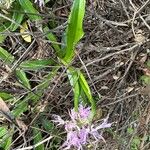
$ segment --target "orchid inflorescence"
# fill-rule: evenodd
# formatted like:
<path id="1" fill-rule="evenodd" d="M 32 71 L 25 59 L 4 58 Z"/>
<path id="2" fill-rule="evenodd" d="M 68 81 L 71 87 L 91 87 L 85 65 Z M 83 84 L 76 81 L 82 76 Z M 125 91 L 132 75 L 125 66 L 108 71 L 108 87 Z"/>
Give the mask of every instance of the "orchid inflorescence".
<path id="1" fill-rule="evenodd" d="M 62 125 L 65 127 L 65 131 L 67 132 L 67 138 L 66 140 L 61 147 L 62 149 L 66 149 L 75 148 L 78 150 L 82 150 L 84 148 L 82 147 L 92 143 L 96 143 L 100 140 L 101 140 L 105 141 L 102 135 L 102 129 L 109 128 L 111 127 L 112 123 L 108 123 L 108 116 L 104 119 L 103 120 L 101 124 L 94 124 L 90 123 L 89 118 L 91 111 L 90 107 L 85 107 L 82 105 L 80 105 L 77 113 L 73 108 L 69 113 L 70 118 L 71 116 L 71 120 L 63 120 L 60 116 L 56 115 L 53 115 L 54 119 L 53 122 L 57 123 L 57 126 Z"/>

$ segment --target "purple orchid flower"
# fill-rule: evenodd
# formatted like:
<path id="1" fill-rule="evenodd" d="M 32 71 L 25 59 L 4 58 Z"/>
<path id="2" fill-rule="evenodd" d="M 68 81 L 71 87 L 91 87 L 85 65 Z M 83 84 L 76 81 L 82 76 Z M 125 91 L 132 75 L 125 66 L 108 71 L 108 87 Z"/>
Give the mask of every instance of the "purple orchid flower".
<path id="1" fill-rule="evenodd" d="M 79 108 L 79 112 L 78 113 L 81 119 L 88 119 L 89 116 L 91 111 L 90 107 L 85 108 L 83 105 L 80 105 Z"/>
<path id="2" fill-rule="evenodd" d="M 62 149 L 66 149 L 75 148 L 78 150 L 82 150 L 84 145 L 85 146 L 91 143 L 99 142 L 99 140 L 103 140 L 105 143 L 105 140 L 102 135 L 102 129 L 109 128 L 111 127 L 112 123 L 108 123 L 108 116 L 104 119 L 103 119 L 102 123 L 92 124 L 88 121 L 91 111 L 90 107 L 85 107 L 82 105 L 80 105 L 77 113 L 73 108 L 69 113 L 71 120 L 68 120 L 64 121 L 61 117 L 57 115 L 53 115 L 54 119 L 53 122 L 57 123 L 59 125 L 64 125 L 67 133 L 67 138 L 66 140 L 61 147 Z"/>

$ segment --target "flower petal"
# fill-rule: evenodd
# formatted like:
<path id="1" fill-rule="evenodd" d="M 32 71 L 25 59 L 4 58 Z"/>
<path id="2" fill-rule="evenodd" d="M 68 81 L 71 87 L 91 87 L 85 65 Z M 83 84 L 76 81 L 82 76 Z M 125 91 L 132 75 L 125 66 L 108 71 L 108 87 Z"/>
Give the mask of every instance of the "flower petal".
<path id="1" fill-rule="evenodd" d="M 51 120 L 55 123 L 58 123 L 58 127 L 60 125 L 64 125 L 65 123 L 65 121 L 58 115 L 53 114 L 52 117 L 54 117 L 54 120 Z"/>

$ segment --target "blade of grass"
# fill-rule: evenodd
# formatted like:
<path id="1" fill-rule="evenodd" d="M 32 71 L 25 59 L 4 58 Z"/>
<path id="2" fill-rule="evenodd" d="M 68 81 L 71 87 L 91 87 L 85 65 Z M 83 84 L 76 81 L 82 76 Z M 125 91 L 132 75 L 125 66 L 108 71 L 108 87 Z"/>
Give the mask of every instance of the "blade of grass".
<path id="1" fill-rule="evenodd" d="M 42 19 L 42 17 L 38 16 L 39 12 L 33 7 L 32 3 L 28 0 L 19 0 L 21 6 L 27 14 L 31 21 L 43 20 Z M 58 56 L 61 57 L 62 53 L 61 55 L 62 52 L 58 44 L 55 43 L 57 43 L 57 39 L 56 39 L 55 35 L 49 32 L 47 35 L 47 33 L 49 30 L 48 26 L 47 28 L 46 26 L 43 30 L 46 34 L 46 37 L 51 41 L 52 45 L 54 48 Z"/>

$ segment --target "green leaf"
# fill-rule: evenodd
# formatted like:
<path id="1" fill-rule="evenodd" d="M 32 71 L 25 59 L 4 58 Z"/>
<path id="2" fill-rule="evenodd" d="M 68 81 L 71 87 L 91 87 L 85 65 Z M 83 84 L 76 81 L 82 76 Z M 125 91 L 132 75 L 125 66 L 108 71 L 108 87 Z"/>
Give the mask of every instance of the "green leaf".
<path id="1" fill-rule="evenodd" d="M 19 100 L 19 103 L 17 103 L 15 108 L 14 108 L 12 112 L 13 116 L 18 117 L 24 112 L 28 110 L 28 101 L 26 99 L 26 98 L 20 102 Z"/>
<path id="2" fill-rule="evenodd" d="M 58 69 L 60 68 L 58 67 L 55 68 L 47 75 L 45 77 L 37 87 L 36 85 L 35 91 L 29 93 L 23 100 L 18 102 L 16 105 L 16 106 L 13 110 L 13 114 L 15 117 L 19 117 L 22 113 L 28 110 L 28 103 L 29 99 L 30 101 L 33 105 L 36 104 L 37 101 L 40 100 L 43 94 L 44 90 L 48 87 L 51 80 L 56 74 Z"/>
<path id="3" fill-rule="evenodd" d="M 47 67 L 51 65 L 54 65 L 56 63 L 51 59 L 44 59 L 42 60 L 31 60 L 25 61 L 20 64 L 20 68 L 22 68 L 24 70 L 37 70 Z"/>
<path id="4" fill-rule="evenodd" d="M 49 132 L 53 131 L 54 127 L 54 124 L 50 121 L 45 118 L 43 118 L 42 121 L 42 125 L 47 132 Z"/>
<path id="5" fill-rule="evenodd" d="M 11 64 L 14 60 L 14 56 L 13 56 L 4 49 L 1 47 L 0 48 L 0 59 L 4 61 L 6 63 Z"/>
<path id="6" fill-rule="evenodd" d="M 5 30 L 4 26 L 0 26 L 0 43 L 4 42 L 4 40 L 5 40 L 7 36 L 2 34 L 1 33 L 5 31 Z"/>
<path id="7" fill-rule="evenodd" d="M 80 95 L 80 87 L 78 82 L 79 74 L 78 76 L 78 71 L 77 71 L 73 68 L 69 67 L 71 68 L 68 68 L 67 72 L 70 83 L 73 89 L 74 95 L 74 107 L 77 112 L 78 110 L 79 101 Z"/>
<path id="8" fill-rule="evenodd" d="M 62 57 L 63 55 L 62 51 L 57 43 L 57 39 L 56 39 L 55 35 L 50 32 L 49 33 L 49 28 L 47 27 L 46 26 L 43 30 L 47 38 L 51 43 L 53 47 L 56 52 L 56 55 L 57 53 L 58 57 Z"/>
<path id="9" fill-rule="evenodd" d="M 90 88 L 83 74 L 80 72 L 79 78 L 79 82 L 81 87 L 86 95 L 88 99 L 91 104 L 92 112 L 93 113 L 91 117 L 93 117 L 96 113 L 96 105 L 94 100 L 92 96 Z"/>
<path id="10" fill-rule="evenodd" d="M 37 124 L 35 129 L 34 127 L 33 130 L 33 134 L 34 140 L 34 144 L 36 144 L 42 141 L 43 140 L 42 137 L 41 131 L 36 129 L 37 128 L 39 128 Z M 44 150 L 44 144 L 40 144 L 40 145 L 34 148 L 34 150 Z"/>
<path id="11" fill-rule="evenodd" d="M 134 130 L 133 128 L 129 127 L 127 129 L 127 133 L 129 134 L 133 134 Z"/>
<path id="12" fill-rule="evenodd" d="M 133 140 L 132 141 L 132 142 L 134 145 L 139 146 L 141 142 L 139 137 L 137 136 L 135 136 Z"/>
<path id="13" fill-rule="evenodd" d="M 17 69 L 16 71 L 16 75 L 19 80 L 25 88 L 31 89 L 31 87 L 28 79 L 25 72 L 23 70 Z"/>
<path id="14" fill-rule="evenodd" d="M 41 20 L 41 17 L 38 15 L 39 13 L 33 6 L 32 2 L 29 0 L 19 0 L 19 2 L 22 8 L 28 16 L 29 17 L 31 21 L 40 20 Z"/>
<path id="15" fill-rule="evenodd" d="M 6 150 L 10 150 L 12 141 L 12 136 L 8 136 L 7 139 L 6 139 L 4 144 L 3 145 L 4 149 Z"/>
<path id="16" fill-rule="evenodd" d="M 10 94 L 5 92 L 0 92 L 0 96 L 3 100 L 7 100 L 13 98 L 13 95 Z"/>
<path id="17" fill-rule="evenodd" d="M 150 76 L 146 75 L 144 75 L 140 77 L 140 81 L 141 80 L 143 84 L 150 85 Z"/>
<path id="18" fill-rule="evenodd" d="M 5 135 L 7 134 L 7 129 L 4 127 L 0 127 L 0 138 L 1 138 Z"/>
<path id="19" fill-rule="evenodd" d="M 20 25 L 23 19 L 24 15 L 25 14 L 19 12 L 22 12 L 22 7 L 20 7 L 20 6 L 17 2 L 15 6 L 14 4 L 14 7 L 17 11 L 14 12 L 12 16 L 12 19 L 17 23 L 15 24 L 16 23 L 11 23 L 10 28 L 8 28 L 12 31 L 14 31 L 19 27 L 19 23 Z"/>
<path id="20" fill-rule="evenodd" d="M 68 26 L 66 32 L 66 42 L 67 40 L 66 47 L 66 53 L 64 59 L 63 57 L 63 61 L 64 61 L 68 64 L 70 63 L 73 57 L 75 52 L 74 53 L 74 48 L 78 41 L 83 37 L 84 33 L 82 27 L 85 11 L 85 0 L 74 0 L 74 1 L 71 11 L 68 22 Z"/>
<path id="21" fill-rule="evenodd" d="M 5 20 L 5 23 L 0 24 L 0 43 L 1 43 L 6 39 L 7 35 L 4 35 L 4 32 L 9 28 L 10 24 L 10 22 Z M 0 19 L 2 19 L 1 17 Z M 2 35 L 2 33 L 3 33 L 3 34 Z"/>
<path id="22" fill-rule="evenodd" d="M 56 67 L 54 67 L 50 73 L 44 77 L 44 78 L 38 86 L 37 84 L 37 88 L 36 86 L 37 90 L 41 90 L 46 89 L 49 85 L 54 76 L 56 75 L 59 68 L 59 67 L 54 68 Z"/>
<path id="23" fill-rule="evenodd" d="M 6 38 L 6 36 L 5 35 L 1 35 L 0 33 L 0 43 L 3 43 Z"/>
<path id="24" fill-rule="evenodd" d="M 0 148 L 4 149 L 5 150 L 10 150 L 12 141 L 12 134 L 10 134 L 14 132 L 12 131 L 15 129 L 11 128 L 13 129 L 9 129 L 5 126 L 1 127 L 0 128 Z"/>
<path id="25" fill-rule="evenodd" d="M 148 60 L 146 64 L 150 69 L 150 60 Z"/>

